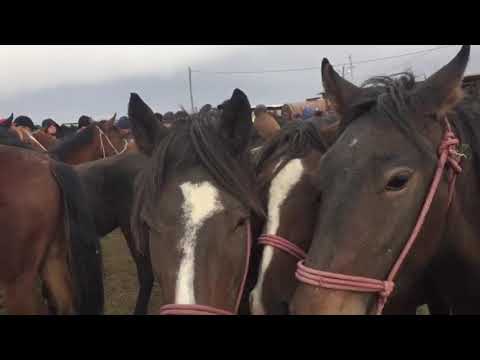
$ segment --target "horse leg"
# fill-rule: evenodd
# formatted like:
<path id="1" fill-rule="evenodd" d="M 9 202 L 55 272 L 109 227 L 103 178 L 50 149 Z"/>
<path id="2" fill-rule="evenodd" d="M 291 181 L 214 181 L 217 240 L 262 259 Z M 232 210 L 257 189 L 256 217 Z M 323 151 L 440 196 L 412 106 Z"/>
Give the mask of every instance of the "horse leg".
<path id="1" fill-rule="evenodd" d="M 149 257 L 147 255 L 143 256 L 138 255 L 134 249 L 133 238 L 127 226 L 122 226 L 122 231 L 126 240 L 132 256 L 135 262 L 137 270 L 137 274 L 139 285 L 139 289 L 134 314 L 137 315 L 146 315 L 148 312 L 148 306 L 153 286 L 154 276 Z"/>
<path id="2" fill-rule="evenodd" d="M 25 276 L 18 278 L 13 284 L 8 284 L 5 288 L 5 306 L 9 315 L 44 315 L 48 313 L 42 301 L 42 298 L 38 291 L 36 284 L 37 277 L 34 273 L 30 273 Z"/>
<path id="3" fill-rule="evenodd" d="M 58 315 L 70 315 L 75 313 L 74 309 L 73 294 L 71 278 L 66 261 L 66 254 L 62 257 L 54 255 L 57 255 L 50 252 L 45 262 L 42 272 L 42 278 L 49 292 L 49 300 L 53 301 L 57 316 Z"/>
<path id="4" fill-rule="evenodd" d="M 152 269 L 149 258 L 143 257 L 135 257 L 135 261 L 137 269 L 137 273 L 139 284 L 139 291 L 135 308 L 134 315 L 144 315 L 148 313 L 148 307 L 150 299 L 154 281 L 154 277 Z"/>

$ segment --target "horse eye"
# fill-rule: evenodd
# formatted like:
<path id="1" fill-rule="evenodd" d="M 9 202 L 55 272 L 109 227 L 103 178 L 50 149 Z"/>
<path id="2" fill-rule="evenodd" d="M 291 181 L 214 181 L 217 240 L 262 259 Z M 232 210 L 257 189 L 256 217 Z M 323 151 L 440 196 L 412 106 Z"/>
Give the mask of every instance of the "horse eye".
<path id="1" fill-rule="evenodd" d="M 402 174 L 397 174 L 392 177 L 389 181 L 386 187 L 386 190 L 391 191 L 399 191 L 403 189 L 406 185 L 410 178 L 411 174 L 409 173 L 400 173 Z"/>

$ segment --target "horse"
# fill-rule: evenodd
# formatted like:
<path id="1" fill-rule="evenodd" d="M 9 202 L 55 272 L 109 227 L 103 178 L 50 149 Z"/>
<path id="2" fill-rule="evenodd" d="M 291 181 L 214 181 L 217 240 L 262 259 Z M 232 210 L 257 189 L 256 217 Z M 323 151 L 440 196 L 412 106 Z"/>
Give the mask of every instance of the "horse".
<path id="1" fill-rule="evenodd" d="M 230 99 L 225 101 L 219 109 L 188 115 L 183 119 L 177 119 L 169 129 L 161 128 L 152 111 L 136 93 L 130 95 L 128 115 L 132 122 L 132 130 L 138 148 L 149 157 L 149 163 L 137 177 L 131 223 L 132 231 L 139 254 L 149 254 L 155 278 L 161 289 L 161 303 L 160 314 L 206 314 L 224 315 L 237 313 L 241 301 L 252 248 L 250 225 L 252 218 L 264 216 L 264 210 L 255 190 L 254 170 L 248 152 L 248 142 L 252 128 L 249 98 L 240 90 L 235 88 Z"/>
<path id="2" fill-rule="evenodd" d="M 304 121 L 290 122 L 262 147 L 256 166 L 257 177 L 263 202 L 267 204 L 267 218 L 259 244 L 263 246 L 259 268 L 258 279 L 254 288 L 250 294 L 250 312 L 255 315 L 274 315 L 287 314 L 289 302 L 297 283 L 294 275 L 297 261 L 303 258 L 310 245 L 315 219 L 315 212 L 321 198 L 314 189 L 313 175 L 318 167 L 322 156 L 334 140 L 338 122 L 335 116 L 326 116 L 322 114 Z"/>
<path id="3" fill-rule="evenodd" d="M 476 216 L 479 209 L 479 149 L 480 132 L 478 98 L 462 97 L 461 85 L 470 54 L 470 46 L 464 45 L 454 59 L 423 82 L 416 82 L 413 74 L 374 78 L 359 87 L 342 78 L 325 58 L 322 63 L 322 79 L 327 94 L 340 116 L 339 137 L 323 157 L 315 184 L 322 195 L 311 246 L 305 261 L 298 263 L 296 276 L 300 283 L 290 304 L 292 314 L 379 314 L 408 306 L 412 289 L 423 288 L 452 314 L 480 313 L 480 244 L 478 240 L 480 229 Z"/>
<path id="4" fill-rule="evenodd" d="M 53 309 L 58 314 L 102 314 L 104 304 L 102 261 L 99 242 L 91 215 L 84 201 L 85 197 L 81 183 L 73 170 L 70 166 L 52 160 L 47 154 L 36 151 L 21 141 L 13 130 L 0 127 L 0 161 L 7 171 L 0 172 L 0 181 L 5 185 L 0 190 L 0 226 L 2 233 L 0 240 L 0 285 L 5 289 L 5 305 L 8 314 L 47 314 L 48 308 Z M 37 280 L 42 280 L 43 287 L 47 290 L 47 309 L 40 294 L 37 290 Z"/>
<path id="5" fill-rule="evenodd" d="M 41 129 L 30 133 L 30 130 L 24 127 L 12 127 L 12 129 L 16 131 L 21 141 L 32 146 L 35 150 L 42 152 L 47 152 L 57 143 L 57 139 L 43 131 Z"/>
<path id="6" fill-rule="evenodd" d="M 134 191 L 134 181 L 139 172 L 146 166 L 148 159 L 143 153 L 125 153 L 108 158 L 78 165 L 74 167 L 85 189 L 87 201 L 94 218 L 97 235 L 102 238 L 117 228 L 120 227 L 136 265 L 139 284 L 139 291 L 135 308 L 134 314 L 142 315 L 147 313 L 149 300 L 154 281 L 149 257 L 141 256 L 136 252 L 130 229 L 130 217 Z"/>
<path id="7" fill-rule="evenodd" d="M 74 135 L 64 140 L 57 143 L 49 152 L 56 160 L 64 162 L 71 165 L 75 165 L 100 159 L 104 159 L 110 156 L 123 153 L 129 148 L 129 143 L 114 125 L 116 114 L 109 120 L 104 120 L 90 124 Z"/>
<path id="8" fill-rule="evenodd" d="M 0 119 L 0 127 L 9 128 L 11 127 L 14 119 L 14 114 L 12 113 L 8 118 Z"/>

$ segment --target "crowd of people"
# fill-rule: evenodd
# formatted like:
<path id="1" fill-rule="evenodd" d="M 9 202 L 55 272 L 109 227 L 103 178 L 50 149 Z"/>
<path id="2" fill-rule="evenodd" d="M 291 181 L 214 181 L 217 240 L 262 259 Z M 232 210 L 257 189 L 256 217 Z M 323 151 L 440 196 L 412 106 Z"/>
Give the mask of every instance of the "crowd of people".
<path id="1" fill-rule="evenodd" d="M 65 137 L 72 131 L 71 128 L 64 125 L 59 125 L 57 122 L 50 118 L 43 120 L 39 126 L 35 124 L 29 116 L 21 115 L 13 119 L 11 126 L 21 128 L 29 133 L 39 130 L 43 131 L 52 136 L 58 139 Z M 95 121 L 89 116 L 83 115 L 78 118 L 77 126 L 73 130 L 74 133 L 82 130 Z M 116 121 L 116 125 L 120 130 L 121 132 L 126 133 L 130 132 L 130 122 L 127 116 L 122 116 Z M 4 125 L 10 119 L 0 119 L 0 126 Z"/>

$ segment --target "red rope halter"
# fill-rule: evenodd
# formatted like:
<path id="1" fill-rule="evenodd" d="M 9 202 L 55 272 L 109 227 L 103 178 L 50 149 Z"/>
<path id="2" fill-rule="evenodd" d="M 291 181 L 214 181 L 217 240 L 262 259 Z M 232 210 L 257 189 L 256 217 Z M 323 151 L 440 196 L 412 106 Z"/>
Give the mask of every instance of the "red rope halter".
<path id="1" fill-rule="evenodd" d="M 449 208 L 453 198 L 456 177 L 462 170 L 460 163 L 462 155 L 457 152 L 456 147 L 460 142 L 452 130 L 451 125 L 445 116 L 445 131 L 444 136 L 438 150 L 439 157 L 435 174 L 431 186 L 420 213 L 416 224 L 410 236 L 398 258 L 390 271 L 386 281 L 368 278 L 345 275 L 330 272 L 315 270 L 304 265 L 304 260 L 300 261 L 297 266 L 296 277 L 300 282 L 310 285 L 330 289 L 370 293 L 368 292 L 379 293 L 376 309 L 376 315 L 382 314 L 385 305 L 394 288 L 394 280 L 417 237 L 424 223 L 440 183 L 442 175 L 447 165 L 449 165 L 452 171 L 449 176 L 449 190 L 447 209 Z"/>
<path id="2" fill-rule="evenodd" d="M 294 244 L 286 239 L 279 236 L 275 235 L 264 234 L 259 237 L 258 243 L 265 246 L 266 245 L 279 249 L 287 253 L 300 260 L 306 259 L 306 252 L 298 246 Z"/>
<path id="3" fill-rule="evenodd" d="M 162 315 L 235 315 L 238 311 L 242 297 L 247 276 L 249 267 L 251 244 L 251 231 L 250 222 L 247 222 L 246 226 L 247 230 L 246 253 L 245 268 L 244 273 L 238 294 L 236 300 L 234 312 L 213 307 L 212 306 L 195 304 L 168 304 L 161 307 L 159 314 Z"/>

